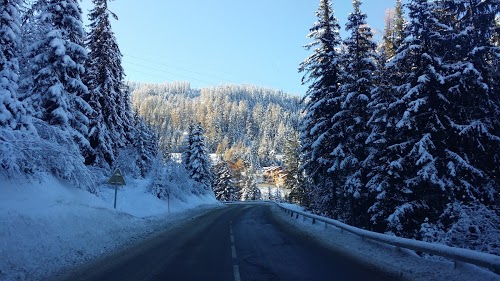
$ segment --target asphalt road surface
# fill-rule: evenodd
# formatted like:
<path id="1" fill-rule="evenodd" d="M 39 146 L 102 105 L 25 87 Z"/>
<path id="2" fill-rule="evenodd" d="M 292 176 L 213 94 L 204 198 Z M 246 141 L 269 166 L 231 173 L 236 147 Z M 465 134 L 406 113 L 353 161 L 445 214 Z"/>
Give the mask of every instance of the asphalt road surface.
<path id="1" fill-rule="evenodd" d="M 295 280 L 299 281 L 332 280 L 396 280 L 387 274 L 361 264 L 347 255 L 327 249 L 313 239 L 285 226 L 273 214 L 270 204 L 253 204 L 249 205 L 235 204 L 211 211 L 171 229 L 166 230 L 133 247 L 119 251 L 110 256 L 97 260 L 78 268 L 74 269 L 58 278 L 62 280 L 118 280 L 122 281 L 133 280 L 195 280 L 206 281 Z"/>

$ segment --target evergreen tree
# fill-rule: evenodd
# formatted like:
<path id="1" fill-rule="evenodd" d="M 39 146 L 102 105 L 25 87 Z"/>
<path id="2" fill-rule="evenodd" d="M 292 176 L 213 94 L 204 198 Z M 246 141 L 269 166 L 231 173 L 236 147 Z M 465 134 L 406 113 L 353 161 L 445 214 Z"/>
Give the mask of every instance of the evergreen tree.
<path id="1" fill-rule="evenodd" d="M 110 16 L 117 20 L 117 16 L 108 9 L 108 0 L 93 0 L 94 6 L 89 15 L 90 25 L 90 30 L 87 40 L 87 46 L 89 50 L 89 58 L 86 63 L 87 71 L 86 82 L 90 90 L 84 99 L 96 110 L 91 119 L 90 138 L 91 145 L 96 154 L 86 159 L 87 163 L 102 166 L 106 163 L 111 166 L 116 158 L 118 148 L 123 147 L 130 142 L 132 122 L 130 101 L 128 88 L 123 84 L 124 73 L 121 63 L 122 55 L 111 27 Z"/>
<path id="2" fill-rule="evenodd" d="M 335 174 L 340 185 L 339 198 L 341 213 L 341 217 L 352 224 L 358 226 L 367 224 L 364 217 L 368 193 L 365 188 L 367 182 L 366 176 L 371 167 L 365 167 L 364 163 L 368 155 L 365 142 L 370 132 L 367 124 L 370 117 L 368 107 L 376 79 L 375 75 L 375 51 L 376 45 L 372 40 L 371 28 L 366 23 L 366 15 L 360 11 L 361 0 L 353 0 L 354 11 L 349 15 L 346 30 L 350 31 L 350 35 L 344 42 L 346 50 L 342 60 L 345 70 L 342 76 L 342 85 L 338 94 L 334 99 L 334 103 L 340 104 L 340 110 L 332 117 L 332 126 L 335 147 L 332 152 L 333 164 L 329 171 Z"/>
<path id="3" fill-rule="evenodd" d="M 252 167 L 249 167 L 245 172 L 243 179 L 241 191 L 241 199 L 242 201 L 257 200 L 261 200 L 262 198 L 260 190 L 257 186 L 255 176 L 255 172 Z"/>
<path id="4" fill-rule="evenodd" d="M 224 160 L 220 159 L 218 164 L 214 168 L 215 172 L 214 179 L 213 189 L 216 199 L 220 201 L 234 201 L 238 200 L 236 187 L 233 180 L 228 164 Z"/>
<path id="5" fill-rule="evenodd" d="M 449 106 L 444 83 L 444 67 L 442 57 L 446 42 L 448 29 L 436 16 L 434 4 L 424 0 L 415 0 L 408 3 L 410 20 L 406 34 L 406 39 L 393 60 L 389 63 L 388 70 L 392 76 L 396 100 L 389 104 L 386 136 L 388 139 L 385 153 L 387 165 L 384 173 L 379 178 L 379 184 L 384 184 L 385 188 L 380 190 L 376 197 L 378 206 L 371 208 L 375 218 L 387 220 L 389 232 L 408 237 L 420 238 L 420 226 L 425 222 L 435 223 L 446 206 L 446 190 L 449 179 L 447 165 L 449 157 L 446 153 L 450 128 L 444 123 Z M 380 216 L 377 212 L 388 212 L 388 217 Z M 374 223 L 384 224 L 383 220 Z"/>
<path id="6" fill-rule="evenodd" d="M 139 117 L 137 113 L 134 117 L 135 122 L 135 126 L 134 126 L 136 134 L 134 138 L 134 146 L 136 147 L 138 154 L 137 165 L 140 170 L 141 176 L 145 177 L 158 153 L 158 139 L 155 133 L 145 121 L 142 117 Z"/>
<path id="7" fill-rule="evenodd" d="M 182 152 L 181 159 L 184 166 L 190 175 L 191 171 L 190 161 L 191 155 L 191 149 L 193 142 L 192 138 L 194 129 L 194 125 L 190 124 L 187 132 L 184 132 L 182 145 L 181 150 L 182 148 Z"/>
<path id="8" fill-rule="evenodd" d="M 297 203 L 301 205 L 306 205 L 304 193 L 304 184 L 302 176 L 300 172 L 300 145 L 297 132 L 289 132 L 289 137 L 285 145 L 283 158 L 284 166 L 284 170 L 286 174 L 285 182 L 284 184 L 286 188 L 290 189 L 290 200 Z"/>
<path id="9" fill-rule="evenodd" d="M 500 12 L 500 5 L 498 1 L 464 0 L 442 1 L 439 7 L 444 15 L 442 20 L 447 20 L 450 26 L 453 26 L 452 36 L 448 37 L 454 52 L 447 52 L 443 60 L 448 62 L 446 84 L 450 98 L 450 106 L 445 120 L 451 128 L 450 135 L 450 142 L 446 151 L 450 160 L 447 167 L 453 177 L 448 184 L 448 197 L 463 204 L 483 204 L 490 205 L 499 200 L 498 196 L 500 189 L 500 173 L 498 168 L 500 164 L 500 94 L 498 74 L 498 67 L 494 61 L 500 57 L 500 50 L 491 40 L 495 34 L 495 16 Z"/>
<path id="10" fill-rule="evenodd" d="M 387 130 L 388 120 L 392 119 L 388 114 L 389 105 L 396 101 L 396 97 L 393 93 L 390 78 L 390 74 L 386 67 L 386 55 L 382 52 L 377 54 L 376 59 L 376 71 L 374 75 L 379 80 L 375 83 L 370 102 L 368 105 L 368 111 L 370 114 L 370 118 L 367 123 L 370 133 L 366 140 L 366 147 L 368 151 L 368 156 L 363 166 L 369 168 L 366 186 L 372 200 L 378 196 L 390 196 L 386 193 L 390 185 L 387 180 L 392 172 L 390 166 L 387 165 L 388 157 L 386 153 L 386 148 L 388 140 Z M 381 232 L 386 230 L 386 219 L 389 215 L 386 208 L 380 207 L 380 202 L 376 199 L 372 206 L 368 208 L 367 213 L 373 217 L 369 219 L 373 222 L 369 228 Z"/>
<path id="11" fill-rule="evenodd" d="M 25 107 L 18 99 L 17 95 L 18 87 L 19 57 L 20 55 L 19 50 L 21 46 L 21 32 L 20 27 L 21 23 L 20 12 L 22 0 L 2 0 L 0 7 L 0 128 L 21 129 L 30 128 Z"/>
<path id="12" fill-rule="evenodd" d="M 337 183 L 334 182 L 335 176 L 329 175 L 327 171 L 333 165 L 330 154 L 333 150 L 331 120 L 334 114 L 339 111 L 339 104 L 334 104 L 334 99 L 338 94 L 339 77 L 340 73 L 338 48 L 341 43 L 339 32 L 340 27 L 336 18 L 330 0 L 321 0 L 316 16 L 318 20 L 310 30 L 308 37 L 314 40 L 304 47 L 308 50 L 313 50 L 312 54 L 300 64 L 299 71 L 305 73 L 302 82 L 309 85 L 305 98 L 305 114 L 300 129 L 301 152 L 303 156 L 303 168 L 310 182 L 307 193 L 311 204 L 310 208 L 316 212 L 331 212 L 336 209 L 336 189 Z"/>
<path id="13" fill-rule="evenodd" d="M 77 1 L 58 1 L 54 0 L 44 1 L 40 0 L 38 4 L 41 10 L 38 19 L 42 28 L 42 36 L 41 40 L 33 43 L 30 49 L 32 68 L 33 86 L 29 93 L 29 102 L 33 105 L 35 116 L 52 125 L 57 126 L 63 131 L 67 132 L 80 147 L 83 155 L 90 153 L 91 149 L 87 139 L 89 121 L 88 116 L 92 114 L 92 108 L 82 98 L 87 92 L 87 88 L 82 81 L 81 77 L 85 72 L 84 63 L 87 57 L 87 53 L 83 46 L 85 35 L 82 25 L 81 10 Z"/>
<path id="14" fill-rule="evenodd" d="M 187 164 L 187 169 L 190 174 L 191 178 L 198 182 L 203 186 L 205 190 L 211 190 L 213 181 L 213 174 L 210 161 L 209 156 L 205 148 L 205 142 L 204 131 L 200 124 L 193 127 L 190 137 L 189 161 Z"/>

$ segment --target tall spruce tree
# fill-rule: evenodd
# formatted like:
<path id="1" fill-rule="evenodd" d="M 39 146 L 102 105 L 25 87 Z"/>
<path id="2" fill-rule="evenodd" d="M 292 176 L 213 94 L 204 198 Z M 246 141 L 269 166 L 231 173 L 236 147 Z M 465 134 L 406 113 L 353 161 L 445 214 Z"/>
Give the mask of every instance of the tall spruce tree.
<path id="1" fill-rule="evenodd" d="M 449 0 L 439 2 L 439 8 L 443 15 L 442 20 L 448 21 L 448 25 L 453 27 L 452 36 L 448 37 L 454 52 L 446 52 L 442 59 L 448 63 L 446 81 L 450 103 L 449 110 L 445 120 L 451 128 L 450 135 L 451 140 L 446 151 L 450 160 L 447 167 L 449 171 L 453 176 L 450 180 L 448 191 L 450 201 L 456 201 L 463 205 L 482 204 L 489 206 L 494 205 L 499 199 L 498 195 L 500 190 L 500 150 L 500 97 L 498 67 L 494 61 L 500 57 L 500 50 L 492 40 L 496 32 L 495 17 L 500 12 L 500 5 L 499 1 L 463 0 Z"/>
<path id="2" fill-rule="evenodd" d="M 366 22 L 366 15 L 360 11 L 362 0 L 353 0 L 354 11 L 349 15 L 346 30 L 351 33 L 344 43 L 346 51 L 342 59 L 344 70 L 341 80 L 342 84 L 339 93 L 333 100 L 335 104 L 340 104 L 340 110 L 333 116 L 332 121 L 333 138 L 335 147 L 332 152 L 333 164 L 329 171 L 336 175 L 339 183 L 339 200 L 341 212 L 341 218 L 356 226 L 367 225 L 368 220 L 365 215 L 368 193 L 365 187 L 367 181 L 366 176 L 370 168 L 364 165 L 368 155 L 368 151 L 365 143 L 370 133 L 370 129 L 367 125 L 370 117 L 368 107 L 376 79 L 375 74 L 375 51 L 376 45 L 373 41 L 371 29 Z"/>
<path id="3" fill-rule="evenodd" d="M 213 191 L 217 200 L 222 201 L 235 201 L 239 199 L 237 195 L 237 190 L 228 165 L 224 160 L 220 159 L 218 164 L 214 168 L 214 176 Z"/>
<path id="4" fill-rule="evenodd" d="M 241 200 L 244 201 L 248 201 L 261 200 L 262 198 L 260 190 L 257 186 L 256 181 L 255 175 L 255 171 L 252 166 L 251 166 L 246 169 L 246 170 L 242 180 L 241 187 Z"/>
<path id="5" fill-rule="evenodd" d="M 151 169 L 152 164 L 158 153 L 158 138 L 155 132 L 151 128 L 145 121 L 145 120 L 136 113 L 134 116 L 134 124 L 135 132 L 134 141 L 133 145 L 137 150 L 138 157 L 136 161 L 138 167 L 140 171 L 142 177 L 145 177 Z"/>
<path id="6" fill-rule="evenodd" d="M 30 127 L 26 114 L 26 110 L 23 104 L 19 101 L 17 92 L 19 87 L 18 82 L 20 48 L 21 46 L 21 18 L 20 13 L 22 2 L 21 0 L 2 0 L 0 7 L 0 128 L 21 129 L 25 129 Z"/>
<path id="7" fill-rule="evenodd" d="M 87 62 L 87 71 L 86 82 L 89 88 L 89 92 L 84 98 L 96 111 L 91 118 L 90 141 L 95 154 L 86 159 L 87 163 L 101 166 L 112 165 L 116 158 L 118 148 L 123 147 L 129 143 L 132 125 L 131 110 L 129 91 L 124 84 L 124 71 L 121 64 L 122 55 L 111 27 L 110 16 L 117 20 L 117 16 L 108 9 L 108 0 L 93 0 L 94 6 L 89 15 L 90 25 L 90 30 L 87 40 L 87 46 L 90 52 Z"/>
<path id="8" fill-rule="evenodd" d="M 399 49 L 394 59 L 389 63 L 388 70 L 393 76 L 393 93 L 397 99 L 388 106 L 388 119 L 386 135 L 388 139 L 386 152 L 387 170 L 380 178 L 387 186 L 377 194 L 377 208 L 371 208 L 375 218 L 387 220 L 389 232 L 408 237 L 421 238 L 420 226 L 425 222 L 436 223 L 446 206 L 446 192 L 449 176 L 447 165 L 449 157 L 446 153 L 448 146 L 450 129 L 445 122 L 450 103 L 446 95 L 445 78 L 445 65 L 443 65 L 442 56 L 446 46 L 448 27 L 440 22 L 435 12 L 435 4 L 425 0 L 414 0 L 408 4 L 410 21 L 405 34 L 407 38 Z M 388 212 L 389 216 L 378 216 L 376 212 Z M 375 223 L 384 224 L 380 220 Z"/>
<path id="9" fill-rule="evenodd" d="M 328 169 L 333 165 L 330 154 L 333 150 L 331 138 L 332 138 L 331 120 L 334 114 L 339 111 L 339 104 L 334 104 L 334 99 L 338 94 L 340 72 L 339 59 L 340 55 L 338 49 L 341 44 L 339 32 L 340 27 L 334 13 L 330 0 L 321 0 L 316 15 L 318 20 L 310 30 L 309 38 L 314 40 L 304 47 L 308 50 L 313 50 L 312 54 L 300 64 L 299 71 L 305 73 L 302 80 L 302 84 L 308 84 L 308 89 L 304 98 L 305 103 L 305 114 L 300 129 L 301 150 L 303 157 L 303 168 L 310 182 L 307 186 L 307 195 L 311 204 L 309 208 L 316 212 L 324 212 L 332 215 L 336 209 L 336 187 L 335 176 L 328 173 Z"/>
<path id="10" fill-rule="evenodd" d="M 82 97 L 89 91 L 82 81 L 82 76 L 85 71 L 84 64 L 87 57 L 87 52 L 83 45 L 85 33 L 82 25 L 81 10 L 77 0 L 58 1 L 54 0 L 40 1 L 37 4 L 40 9 L 38 20 L 42 32 L 40 40 L 33 43 L 29 49 L 32 65 L 32 87 L 28 93 L 29 101 L 33 106 L 36 117 L 68 133 L 79 146 L 84 156 L 90 153 L 91 149 L 87 139 L 89 118 L 92 113 L 92 109 Z"/>
<path id="11" fill-rule="evenodd" d="M 189 173 L 191 173 L 190 168 L 191 148 L 193 141 L 192 142 L 192 137 L 194 129 L 194 125 L 190 124 L 187 132 L 184 132 L 182 145 L 181 150 L 182 150 L 181 159 L 184 166 L 188 172 Z"/>
<path id="12" fill-rule="evenodd" d="M 200 124 L 194 126 L 189 138 L 190 139 L 189 156 L 189 161 L 186 166 L 189 173 L 190 177 L 201 184 L 205 190 L 212 190 L 213 176 L 210 159 L 205 147 L 205 142 L 204 131 Z"/>
<path id="13" fill-rule="evenodd" d="M 300 171 L 300 144 L 297 132 L 289 132 L 287 142 L 285 143 L 283 159 L 284 169 L 286 175 L 284 184 L 286 188 L 290 190 L 290 199 L 297 203 L 301 205 L 306 205 L 304 193 L 305 193 L 304 188 L 303 177 Z"/>

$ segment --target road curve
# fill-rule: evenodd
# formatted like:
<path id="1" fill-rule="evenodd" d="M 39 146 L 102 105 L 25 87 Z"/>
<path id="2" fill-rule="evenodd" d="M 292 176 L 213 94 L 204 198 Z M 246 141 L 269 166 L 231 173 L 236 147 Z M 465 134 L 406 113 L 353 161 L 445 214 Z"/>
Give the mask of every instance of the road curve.
<path id="1" fill-rule="evenodd" d="M 273 215 L 272 204 L 235 204 L 208 212 L 172 229 L 166 230 L 133 247 L 125 249 L 103 259 L 97 260 L 59 276 L 58 280 L 104 280 L 108 281 L 117 280 L 214 280 L 218 281 L 285 280 L 309 281 L 322 280 L 397 280 L 385 273 L 377 271 L 361 264 L 347 255 L 327 249 L 313 239 L 285 226 Z"/>

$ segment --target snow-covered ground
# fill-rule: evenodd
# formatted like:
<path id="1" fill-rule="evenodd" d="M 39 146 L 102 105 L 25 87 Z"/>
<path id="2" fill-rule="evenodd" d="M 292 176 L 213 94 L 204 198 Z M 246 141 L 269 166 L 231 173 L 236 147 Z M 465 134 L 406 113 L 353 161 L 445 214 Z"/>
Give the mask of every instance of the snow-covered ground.
<path id="1" fill-rule="evenodd" d="M 424 281 L 440 280 L 467 281 L 474 281 L 491 280 L 500 281 L 500 276 L 490 271 L 468 264 L 458 264 L 457 269 L 452 261 L 435 258 L 429 259 L 423 258 L 408 250 L 402 249 L 369 240 L 364 240 L 358 236 L 329 225 L 325 227 L 325 223 L 317 223 L 313 225 L 311 219 L 304 220 L 302 216 L 297 219 L 287 214 L 276 207 L 275 211 L 278 216 L 290 226 L 300 229 L 333 249 L 348 253 L 365 263 L 402 277 L 407 280 Z M 303 211 L 303 208 L 290 204 L 281 204 L 286 208 L 298 211 Z"/>
<path id="2" fill-rule="evenodd" d="M 126 187 L 120 187 L 118 192 L 117 209 L 113 209 L 114 189 L 103 187 L 97 196 L 71 186 L 50 176 L 43 176 L 41 180 L 29 181 L 25 179 L 11 180 L 0 178 L 0 280 L 38 280 L 49 276 L 62 269 L 76 265 L 141 239 L 158 230 L 175 224 L 202 213 L 208 209 L 221 206 L 212 196 L 181 195 L 185 203 L 172 197 L 169 215 L 166 201 L 159 199 L 146 191 L 147 180 L 138 180 L 128 179 Z"/>

